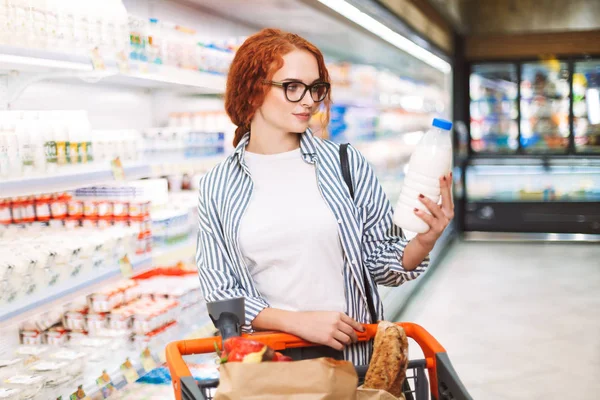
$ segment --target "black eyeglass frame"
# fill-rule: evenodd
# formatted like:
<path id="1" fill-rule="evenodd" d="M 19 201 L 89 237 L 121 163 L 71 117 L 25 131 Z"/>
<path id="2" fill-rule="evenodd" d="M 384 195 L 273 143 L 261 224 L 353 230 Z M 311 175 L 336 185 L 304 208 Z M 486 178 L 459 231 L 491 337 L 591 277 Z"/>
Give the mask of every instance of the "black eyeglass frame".
<path id="1" fill-rule="evenodd" d="M 271 81 L 265 80 L 263 83 L 282 88 L 287 101 L 294 103 L 300 102 L 305 96 L 307 91 L 310 91 L 312 100 L 317 103 L 324 101 L 328 94 L 331 86 L 329 82 L 319 81 L 312 84 L 308 85 L 300 81 L 289 81 L 281 82 Z M 298 100 L 290 100 L 287 91 L 287 87 L 291 84 L 299 84 L 304 86 L 304 90 Z M 321 99 L 315 100 L 312 94 L 312 89 L 319 85 L 323 85 L 326 89 Z"/>

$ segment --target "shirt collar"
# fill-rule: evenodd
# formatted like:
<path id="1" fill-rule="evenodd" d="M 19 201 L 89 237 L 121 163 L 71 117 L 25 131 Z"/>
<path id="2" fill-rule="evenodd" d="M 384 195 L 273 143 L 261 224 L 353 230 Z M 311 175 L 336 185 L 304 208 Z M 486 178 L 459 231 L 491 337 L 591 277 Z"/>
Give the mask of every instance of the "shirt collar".
<path id="1" fill-rule="evenodd" d="M 310 161 L 316 156 L 316 152 L 315 139 L 310 129 L 307 129 L 302 135 L 300 141 L 300 147 L 302 155 L 305 160 Z M 250 139 L 250 132 L 246 132 L 236 147 L 234 154 L 237 158 L 238 162 L 242 162 L 244 155 L 246 147 Z"/>

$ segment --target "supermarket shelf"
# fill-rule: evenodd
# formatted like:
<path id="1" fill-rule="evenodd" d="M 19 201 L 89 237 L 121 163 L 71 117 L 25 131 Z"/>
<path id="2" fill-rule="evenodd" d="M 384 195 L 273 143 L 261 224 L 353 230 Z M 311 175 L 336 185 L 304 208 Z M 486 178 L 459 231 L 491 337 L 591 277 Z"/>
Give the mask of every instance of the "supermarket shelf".
<path id="1" fill-rule="evenodd" d="M 6 197 L 27 196 L 36 194 L 56 192 L 74 189 L 87 185 L 92 185 L 107 182 L 114 180 L 112 169 L 108 168 L 94 167 L 87 168 L 83 166 L 75 166 L 71 167 L 65 167 L 64 170 L 55 175 L 47 176 L 34 176 L 0 181 L 0 197 Z M 151 169 L 149 165 L 145 164 L 124 165 L 124 170 L 126 179 L 138 179 L 147 176 L 151 174 Z"/>
<path id="2" fill-rule="evenodd" d="M 0 71 L 17 71 L 43 73 L 48 73 L 74 71 L 93 71 L 93 66 L 89 57 L 85 57 L 36 49 L 7 46 L 0 46 Z"/>
<path id="3" fill-rule="evenodd" d="M 113 266 L 112 268 L 104 269 L 88 274 L 64 281 L 52 288 L 46 288 L 33 295 L 20 299 L 13 304 L 7 306 L 3 306 L 0 316 L 0 322 L 6 321 L 14 317 L 35 309 L 39 307 L 66 297 L 84 289 L 89 289 L 93 286 L 108 283 L 113 278 L 118 278 L 121 274 L 121 270 L 119 266 Z M 148 256 L 132 261 L 134 272 L 142 272 L 147 269 L 152 268 L 152 258 Z"/>
<path id="4" fill-rule="evenodd" d="M 141 63 L 130 63 L 130 72 L 120 72 L 116 66 L 109 67 L 106 71 L 97 71 L 91 78 L 98 77 L 101 83 L 143 88 L 152 89 L 173 89 L 174 85 L 179 89 L 188 89 L 194 92 L 208 94 L 221 94 L 225 92 L 226 77 L 222 75 L 162 65 L 149 65 Z"/>
<path id="5" fill-rule="evenodd" d="M 107 60 L 105 68 L 95 70 L 90 57 L 56 52 L 45 50 L 7 46 L 0 46 L 0 72 L 8 72 L 13 71 L 37 74 L 37 79 L 27 80 L 25 84 L 34 82 L 44 78 L 62 81 L 75 81 L 152 89 L 189 89 L 195 93 L 216 94 L 224 93 L 226 77 L 222 75 L 181 68 L 130 61 L 127 69 L 120 70 L 115 61 Z"/>

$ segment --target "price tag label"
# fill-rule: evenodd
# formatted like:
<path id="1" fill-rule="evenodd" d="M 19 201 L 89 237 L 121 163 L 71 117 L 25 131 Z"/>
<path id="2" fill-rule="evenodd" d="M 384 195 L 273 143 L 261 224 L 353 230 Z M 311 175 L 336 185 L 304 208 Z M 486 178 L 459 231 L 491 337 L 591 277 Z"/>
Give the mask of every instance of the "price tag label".
<path id="1" fill-rule="evenodd" d="M 127 359 L 120 367 L 120 369 L 127 383 L 130 384 L 136 381 L 140 378 L 136 370 L 129 359 Z"/>
<path id="2" fill-rule="evenodd" d="M 80 385 L 77 390 L 77 391 L 70 395 L 69 400 L 88 400 L 91 399 L 87 396 L 86 395 L 82 387 L 82 385 Z"/>
<path id="3" fill-rule="evenodd" d="M 117 157 L 111 161 L 111 167 L 113 175 L 113 178 L 118 181 L 126 180 L 125 179 L 125 175 L 123 166 L 121 161 L 119 157 Z"/>
<path id="4" fill-rule="evenodd" d="M 119 262 L 120 267 L 123 277 L 127 279 L 132 277 L 133 275 L 133 268 L 132 264 L 127 255 L 126 255 L 121 259 L 120 258 Z"/>
<path id="5" fill-rule="evenodd" d="M 143 367 L 146 372 L 149 372 L 153 370 L 157 367 L 157 364 L 150 351 L 147 347 L 141 354 L 141 362 Z"/>
<path id="6" fill-rule="evenodd" d="M 114 386 L 110 377 L 104 369 L 102 376 L 96 379 L 96 383 L 99 389 L 100 389 L 100 393 L 102 397 L 102 399 L 106 399 L 116 392 L 116 388 Z"/>

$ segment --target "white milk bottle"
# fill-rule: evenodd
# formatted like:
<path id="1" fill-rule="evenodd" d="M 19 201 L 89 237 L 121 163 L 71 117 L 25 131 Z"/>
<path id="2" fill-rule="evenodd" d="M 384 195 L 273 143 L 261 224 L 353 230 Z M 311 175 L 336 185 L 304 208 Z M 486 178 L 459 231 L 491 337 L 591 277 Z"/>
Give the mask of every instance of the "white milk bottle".
<path id="1" fill-rule="evenodd" d="M 428 131 L 420 141 L 411 156 L 407 172 L 400 195 L 395 208 L 393 222 L 400 227 L 408 231 L 418 233 L 424 233 L 429 230 L 429 226 L 413 212 L 415 208 L 429 212 L 426 207 L 419 199 L 419 195 L 422 194 L 438 204 L 440 197 L 440 191 L 439 178 L 450 173 L 452 161 L 452 145 L 451 134 L 452 122 L 440 119 L 433 119 L 433 129 Z"/>

